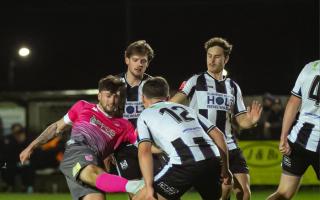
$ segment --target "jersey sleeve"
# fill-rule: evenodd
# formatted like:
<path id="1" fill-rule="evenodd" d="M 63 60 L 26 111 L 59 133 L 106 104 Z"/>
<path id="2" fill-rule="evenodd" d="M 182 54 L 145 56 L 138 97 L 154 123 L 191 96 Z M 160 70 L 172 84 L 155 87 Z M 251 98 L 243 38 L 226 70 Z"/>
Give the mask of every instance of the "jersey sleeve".
<path id="1" fill-rule="evenodd" d="M 246 113 L 247 112 L 243 99 L 241 90 L 238 84 L 234 82 L 235 88 L 233 89 L 235 89 L 234 93 L 235 91 L 235 95 L 234 112 L 234 116 L 237 116 L 243 113 Z"/>
<path id="2" fill-rule="evenodd" d="M 304 79 L 306 74 L 306 69 L 308 65 L 306 65 L 302 71 L 300 73 L 293 88 L 291 92 L 292 94 L 293 95 L 299 98 L 303 97 L 302 96 L 301 88 L 303 84 Z"/>
<path id="3" fill-rule="evenodd" d="M 137 121 L 137 125 L 138 139 L 138 143 L 140 143 L 146 141 L 152 142 L 153 140 L 152 141 L 152 136 L 146 123 L 144 119 L 143 118 L 142 113 L 139 117 Z"/>
<path id="4" fill-rule="evenodd" d="M 125 140 L 132 144 L 135 144 L 137 140 L 137 134 L 135 129 L 132 124 L 128 121 L 127 122 L 126 137 L 125 139 L 127 139 Z"/>
<path id="5" fill-rule="evenodd" d="M 179 92 L 180 92 L 188 96 L 190 96 L 190 95 L 195 88 L 196 84 L 197 77 L 195 75 L 193 76 L 186 81 L 185 81 L 181 84 L 179 88 Z"/>
<path id="6" fill-rule="evenodd" d="M 77 119 L 79 115 L 79 113 L 84 106 L 85 105 L 85 101 L 81 100 L 79 101 L 78 101 L 72 106 L 64 117 L 64 122 L 69 125 L 72 125 Z"/>
<path id="7" fill-rule="evenodd" d="M 207 133 L 208 133 L 213 129 L 216 127 L 213 123 L 206 118 L 200 114 L 197 113 L 198 122 L 199 122 L 201 126 L 205 131 Z"/>

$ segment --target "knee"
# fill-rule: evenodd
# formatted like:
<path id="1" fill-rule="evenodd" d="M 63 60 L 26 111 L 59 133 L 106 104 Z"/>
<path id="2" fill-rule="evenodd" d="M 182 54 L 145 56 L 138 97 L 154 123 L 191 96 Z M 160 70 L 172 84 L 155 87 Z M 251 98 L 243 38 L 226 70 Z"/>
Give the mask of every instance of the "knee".
<path id="1" fill-rule="evenodd" d="M 84 181 L 85 182 L 94 182 L 94 181 L 98 175 L 102 172 L 103 172 L 99 167 L 92 164 L 90 164 L 88 165 L 82 169 L 79 175 L 80 180 Z"/>
<path id="2" fill-rule="evenodd" d="M 248 190 L 249 189 L 244 189 L 242 192 L 242 199 L 245 200 L 249 200 L 251 197 L 251 193 L 250 189 Z"/>
<path id="3" fill-rule="evenodd" d="M 278 190 L 277 192 L 279 199 L 284 200 L 289 200 L 293 198 L 294 194 L 294 193 L 287 191 L 282 191 Z"/>
<path id="4" fill-rule="evenodd" d="M 249 187 L 245 187 L 243 191 L 243 199 L 248 200 L 251 198 L 251 191 Z"/>
<path id="5" fill-rule="evenodd" d="M 236 195 L 237 199 L 248 200 L 250 200 L 251 196 L 251 191 L 249 186 L 245 186 L 247 187 L 239 188 L 234 189 L 234 191 Z"/>

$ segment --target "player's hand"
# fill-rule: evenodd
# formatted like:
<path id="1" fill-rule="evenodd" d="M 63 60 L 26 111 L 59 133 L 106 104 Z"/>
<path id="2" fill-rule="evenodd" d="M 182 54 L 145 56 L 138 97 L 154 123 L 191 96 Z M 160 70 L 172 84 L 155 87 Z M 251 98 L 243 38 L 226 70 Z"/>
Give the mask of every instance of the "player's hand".
<path id="1" fill-rule="evenodd" d="M 33 151 L 33 149 L 29 147 L 28 147 L 21 152 L 19 157 L 20 157 L 21 164 L 23 165 L 27 161 L 29 160 L 31 155 Z"/>
<path id="2" fill-rule="evenodd" d="M 233 176 L 230 170 L 229 169 L 227 170 L 222 170 L 221 173 L 222 183 L 225 185 L 232 185 L 233 183 Z"/>
<path id="3" fill-rule="evenodd" d="M 291 151 L 291 148 L 286 137 L 285 139 L 281 138 L 280 140 L 279 149 L 279 151 L 284 155 L 290 155 Z"/>
<path id="4" fill-rule="evenodd" d="M 151 187 L 146 187 L 146 193 L 145 200 L 156 200 L 154 197 L 154 189 Z"/>
<path id="5" fill-rule="evenodd" d="M 253 101 L 251 107 L 247 107 L 247 114 L 246 112 L 247 119 L 249 119 L 253 125 L 257 123 L 260 118 L 262 112 L 262 108 L 261 104 L 257 101 Z"/>
<path id="6" fill-rule="evenodd" d="M 103 160 L 106 172 L 110 172 L 111 168 L 112 165 L 116 165 L 115 159 L 113 155 L 109 155 L 108 157 Z"/>

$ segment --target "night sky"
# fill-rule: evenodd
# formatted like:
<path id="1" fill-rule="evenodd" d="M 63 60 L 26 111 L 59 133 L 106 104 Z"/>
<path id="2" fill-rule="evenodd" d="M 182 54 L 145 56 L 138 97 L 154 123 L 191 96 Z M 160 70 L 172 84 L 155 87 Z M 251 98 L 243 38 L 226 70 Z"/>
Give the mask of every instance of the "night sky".
<path id="1" fill-rule="evenodd" d="M 106 74 L 117 74 L 127 69 L 124 63 L 124 50 L 130 42 L 140 39 L 145 39 L 154 48 L 156 55 L 146 72 L 152 75 L 161 75 L 167 78 L 172 88 L 177 88 L 181 82 L 196 73 L 206 70 L 204 44 L 209 38 L 217 36 L 226 38 L 234 47 L 230 61 L 226 67 L 230 75 L 240 86 L 244 95 L 262 94 L 268 91 L 275 94 L 289 94 L 299 72 L 306 63 L 319 59 L 319 0 L 183 0 L 179 1 L 159 0 L 146 0 L 104 1 L 104 3 L 92 1 L 56 1 L 37 3 L 30 1 L 23 3 L 1 3 L 0 10 L 0 87 L 1 92 L 10 91 L 29 91 L 79 89 L 96 88 L 98 80 Z M 32 52 L 28 59 L 20 59 L 16 54 L 17 48 L 23 44 L 29 46 Z M 14 63 L 14 85 L 8 85 L 8 70 L 10 63 Z"/>

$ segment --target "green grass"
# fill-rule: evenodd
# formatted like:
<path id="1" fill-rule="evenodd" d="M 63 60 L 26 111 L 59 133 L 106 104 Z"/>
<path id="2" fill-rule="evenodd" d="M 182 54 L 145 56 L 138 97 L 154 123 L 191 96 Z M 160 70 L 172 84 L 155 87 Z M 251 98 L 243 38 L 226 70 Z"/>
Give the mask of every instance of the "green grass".
<path id="1" fill-rule="evenodd" d="M 70 194 L 29 194 L 7 193 L 0 193 L 0 199 L 3 200 L 70 200 L 71 198 Z M 319 200 L 320 198 L 320 190 L 316 190 L 314 189 L 312 190 L 307 189 L 297 192 L 299 193 L 295 196 L 294 200 Z M 274 191 L 268 190 L 260 190 L 258 191 L 253 191 L 252 194 L 252 200 L 263 200 Z M 107 196 L 107 200 L 127 200 L 127 196 L 124 194 L 108 194 Z M 193 192 L 189 192 L 182 197 L 182 200 L 199 200 L 201 199 L 197 193 Z"/>

